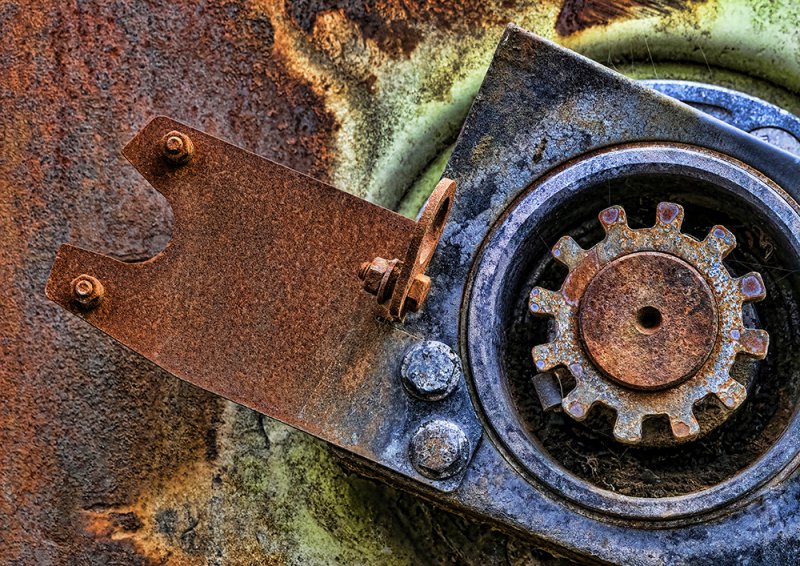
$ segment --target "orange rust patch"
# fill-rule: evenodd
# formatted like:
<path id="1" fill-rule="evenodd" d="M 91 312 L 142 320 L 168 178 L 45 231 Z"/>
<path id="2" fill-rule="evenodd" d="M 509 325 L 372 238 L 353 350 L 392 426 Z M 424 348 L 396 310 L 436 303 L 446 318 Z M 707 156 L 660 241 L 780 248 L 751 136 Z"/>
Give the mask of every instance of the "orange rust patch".
<path id="1" fill-rule="evenodd" d="M 556 31 L 561 36 L 568 36 L 577 32 L 599 25 L 608 25 L 616 20 L 668 15 L 673 12 L 689 9 L 692 5 L 705 0 L 565 0 L 556 22 Z"/>

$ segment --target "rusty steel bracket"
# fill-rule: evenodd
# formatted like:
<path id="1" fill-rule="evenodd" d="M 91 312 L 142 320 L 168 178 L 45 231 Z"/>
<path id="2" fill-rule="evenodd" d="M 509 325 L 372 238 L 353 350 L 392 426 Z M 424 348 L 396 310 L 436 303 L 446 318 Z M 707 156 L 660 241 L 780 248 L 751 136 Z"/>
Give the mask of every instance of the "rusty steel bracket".
<path id="1" fill-rule="evenodd" d="M 363 262 L 358 276 L 364 281 L 364 290 L 376 296 L 378 303 L 387 306 L 389 317 L 394 320 L 402 320 L 408 310 L 415 312 L 419 311 L 430 289 L 431 281 L 425 272 L 432 258 L 452 206 L 456 185 L 452 179 L 443 178 L 434 189 L 420 215 L 403 261 L 397 259 L 387 260 L 382 257 L 376 257 L 370 262 Z"/>
<path id="2" fill-rule="evenodd" d="M 429 263 L 453 200 L 454 182 L 444 181 L 418 223 L 182 124 L 162 117 L 152 120 L 124 149 L 124 155 L 170 203 L 175 217 L 171 241 L 162 252 L 145 262 L 127 263 L 65 244 L 58 252 L 45 293 L 53 301 L 179 377 L 417 479 L 427 481 L 403 458 L 391 459 L 398 436 L 411 435 L 418 426 L 408 400 L 385 386 L 383 375 L 394 372 L 405 348 L 417 340 L 385 320 L 401 318 L 411 298 L 417 309 L 425 296 L 409 294 Z M 378 305 L 360 287 L 356 272 L 363 260 L 376 256 L 404 258 L 387 305 Z"/>

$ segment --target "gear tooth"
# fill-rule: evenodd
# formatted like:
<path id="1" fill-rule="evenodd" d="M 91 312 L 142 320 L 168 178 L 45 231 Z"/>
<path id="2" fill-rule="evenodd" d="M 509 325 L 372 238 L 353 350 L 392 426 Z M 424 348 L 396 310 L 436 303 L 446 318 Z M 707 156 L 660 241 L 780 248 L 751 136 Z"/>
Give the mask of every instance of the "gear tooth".
<path id="1" fill-rule="evenodd" d="M 532 349 L 532 355 L 534 363 L 538 372 L 543 372 L 548 371 L 561 363 L 557 355 L 556 342 L 548 342 L 548 343 L 537 345 Z"/>
<path id="2" fill-rule="evenodd" d="M 763 300 L 766 296 L 766 289 L 762 278 L 760 274 L 756 272 L 750 272 L 741 277 L 736 280 L 739 289 L 742 295 L 742 300 L 745 302 L 754 302 Z"/>
<path id="3" fill-rule="evenodd" d="M 603 210 L 599 213 L 598 217 L 603 227 L 607 234 L 616 227 L 627 227 L 627 220 L 625 210 L 620 206 L 613 206 Z"/>
<path id="4" fill-rule="evenodd" d="M 567 368 L 574 378 L 579 381 L 584 378 L 584 371 L 582 365 L 578 363 L 574 362 L 574 363 L 569 364 Z"/>
<path id="5" fill-rule="evenodd" d="M 736 246 L 736 238 L 728 229 L 720 225 L 716 225 L 709 232 L 702 244 L 709 252 L 717 255 L 721 258 L 726 257 Z"/>
<path id="6" fill-rule="evenodd" d="M 731 377 L 728 380 L 719 386 L 715 392 L 716 395 L 720 400 L 728 409 L 732 410 L 739 406 L 743 402 L 746 397 L 746 388 Z"/>
<path id="7" fill-rule="evenodd" d="M 588 415 L 591 404 L 585 397 L 583 390 L 578 386 L 567 394 L 562 401 L 562 409 L 574 419 L 580 421 L 585 420 Z"/>
<path id="8" fill-rule="evenodd" d="M 627 413 L 618 411 L 617 418 L 613 428 L 613 435 L 617 441 L 627 444 L 635 444 L 641 441 L 642 433 L 641 429 L 642 421 L 642 415 L 635 413 Z"/>
<path id="9" fill-rule="evenodd" d="M 537 316 L 555 316 L 564 303 L 563 296 L 559 293 L 539 287 L 534 287 L 531 291 L 528 304 L 530 313 Z"/>
<path id="10" fill-rule="evenodd" d="M 565 265 L 571 270 L 586 256 L 587 252 L 570 236 L 564 236 L 552 248 L 551 253 L 555 259 Z"/>
<path id="11" fill-rule="evenodd" d="M 684 217 L 684 210 L 682 206 L 674 203 L 666 202 L 658 203 L 656 216 L 657 224 L 673 227 L 675 230 L 680 231 Z"/>
<path id="12" fill-rule="evenodd" d="M 687 439 L 695 436 L 699 433 L 700 429 L 699 423 L 694 416 L 692 411 L 690 409 L 687 413 L 680 416 L 670 417 L 670 424 L 674 436 L 679 439 Z"/>
<path id="13" fill-rule="evenodd" d="M 766 331 L 758 329 L 744 329 L 738 336 L 739 347 L 741 352 L 757 359 L 762 360 L 766 357 L 769 345 L 769 335 Z M 736 340 L 734 332 L 732 331 L 733 337 Z"/>

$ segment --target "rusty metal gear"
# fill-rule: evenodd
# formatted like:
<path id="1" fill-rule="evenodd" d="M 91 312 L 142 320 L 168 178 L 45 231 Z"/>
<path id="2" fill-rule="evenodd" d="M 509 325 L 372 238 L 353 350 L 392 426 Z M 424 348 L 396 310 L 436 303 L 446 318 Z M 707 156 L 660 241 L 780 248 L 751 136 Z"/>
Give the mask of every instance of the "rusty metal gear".
<path id="1" fill-rule="evenodd" d="M 666 414 L 675 440 L 684 441 L 696 437 L 701 430 L 694 413 L 695 402 L 714 394 L 730 412 L 745 400 L 748 390 L 729 374 L 738 354 L 764 359 L 770 338 L 764 330 L 743 327 L 742 304 L 761 300 L 767 295 L 760 274 L 753 272 L 734 279 L 723 264 L 723 258 L 737 245 L 733 234 L 722 226 L 714 226 L 702 242 L 680 231 L 684 209 L 673 202 L 658 204 L 655 224 L 652 228 L 630 229 L 623 207 L 615 206 L 605 209 L 598 216 L 607 236 L 588 251 L 567 235 L 552 248 L 552 255 L 570 270 L 559 292 L 536 287 L 530 293 L 529 307 L 531 314 L 555 318 L 555 340 L 533 347 L 532 355 L 538 372 L 566 366 L 577 385 L 562 400 L 563 411 L 580 422 L 586 418 L 593 404 L 602 403 L 617 412 L 613 433 L 616 440 L 632 445 L 641 442 L 643 418 Z"/>

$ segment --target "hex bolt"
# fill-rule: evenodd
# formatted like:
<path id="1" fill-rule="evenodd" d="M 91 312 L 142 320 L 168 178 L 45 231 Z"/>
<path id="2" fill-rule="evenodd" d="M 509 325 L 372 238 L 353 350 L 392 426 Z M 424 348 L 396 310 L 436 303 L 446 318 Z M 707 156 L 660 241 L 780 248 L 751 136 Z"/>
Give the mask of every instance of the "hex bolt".
<path id="1" fill-rule="evenodd" d="M 440 400 L 450 395 L 457 385 L 462 372 L 459 357 L 450 347 L 443 343 L 435 341 L 423 341 L 415 344 L 409 349 L 404 357 L 400 371 L 402 383 L 409 392 L 416 397 L 430 401 Z"/>
<path id="2" fill-rule="evenodd" d="M 363 286 L 364 290 L 373 295 L 375 295 L 379 304 L 383 304 L 390 299 L 400 272 L 399 266 L 400 262 L 396 259 L 391 260 L 387 260 L 381 257 L 377 257 L 370 262 L 364 262 L 361 266 L 358 275 L 363 282 Z"/>
<path id="3" fill-rule="evenodd" d="M 411 462 L 420 474 L 433 479 L 445 479 L 455 475 L 464 469 L 468 461 L 470 453 L 469 441 L 460 427 L 452 422 L 441 420 L 433 420 L 421 426 L 412 437 L 409 448 Z"/>
<path id="4" fill-rule="evenodd" d="M 79 305 L 85 308 L 95 308 L 102 302 L 104 295 L 104 288 L 101 282 L 96 278 L 87 274 L 82 274 L 75 278 L 71 283 L 73 298 Z"/>
<path id="5" fill-rule="evenodd" d="M 192 158 L 194 151 L 194 146 L 189 136 L 177 130 L 168 132 L 162 139 L 162 152 L 166 160 L 175 165 L 184 165 Z"/>

